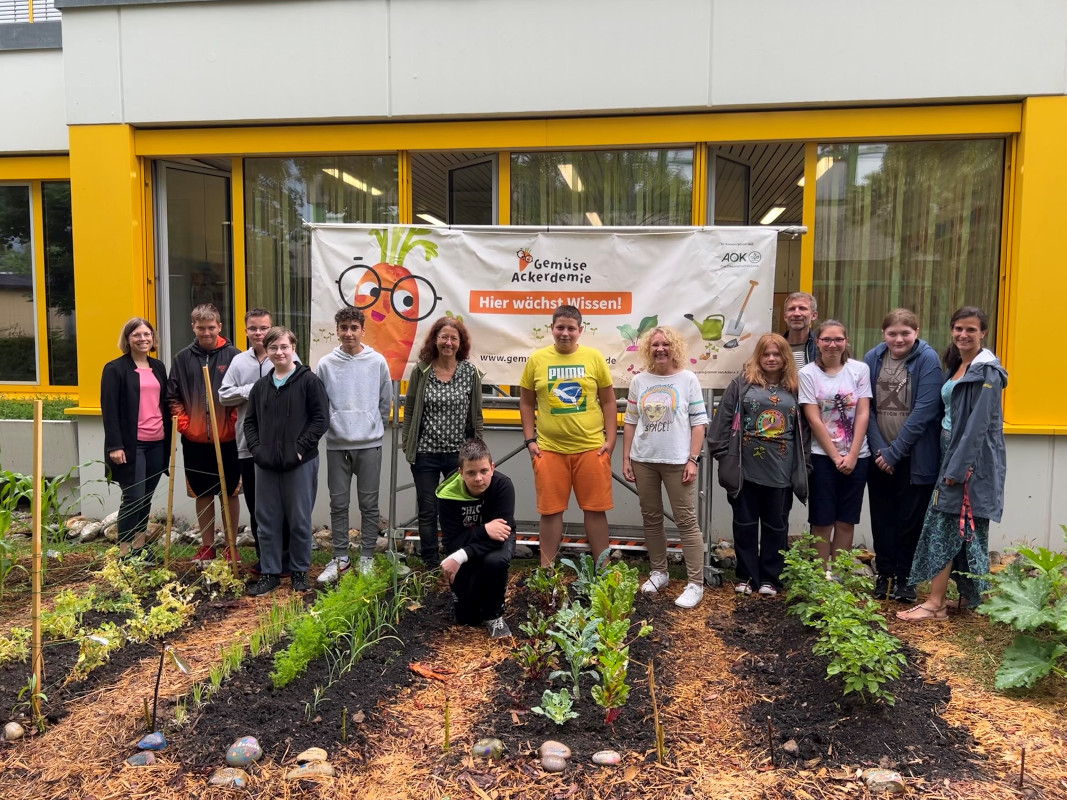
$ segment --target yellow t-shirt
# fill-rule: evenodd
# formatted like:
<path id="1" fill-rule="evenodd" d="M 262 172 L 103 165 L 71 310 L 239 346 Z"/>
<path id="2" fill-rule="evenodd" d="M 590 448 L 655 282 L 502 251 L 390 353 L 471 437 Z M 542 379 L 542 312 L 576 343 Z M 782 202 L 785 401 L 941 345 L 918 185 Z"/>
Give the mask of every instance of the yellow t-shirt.
<path id="1" fill-rule="evenodd" d="M 534 352 L 527 362 L 519 386 L 535 391 L 537 399 L 537 430 L 538 446 L 544 450 L 566 454 L 578 453 L 600 448 L 604 442 L 604 417 L 597 393 L 599 389 L 612 386 L 612 379 L 603 355 L 597 349 L 579 345 L 574 353 L 567 355 L 559 353 L 553 344 Z"/>

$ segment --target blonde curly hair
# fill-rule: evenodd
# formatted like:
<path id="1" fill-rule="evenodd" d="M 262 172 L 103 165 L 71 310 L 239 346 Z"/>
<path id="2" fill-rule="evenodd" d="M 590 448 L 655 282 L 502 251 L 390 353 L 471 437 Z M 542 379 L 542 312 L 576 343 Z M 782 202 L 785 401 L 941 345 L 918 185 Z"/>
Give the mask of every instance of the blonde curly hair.
<path id="1" fill-rule="evenodd" d="M 653 358 L 651 352 L 651 340 L 657 333 L 662 334 L 669 344 L 673 366 L 678 369 L 684 368 L 687 362 L 688 354 L 688 346 L 681 334 L 667 326 L 657 326 L 646 332 L 640 339 L 638 351 L 639 363 L 642 370 L 650 370 L 653 365 Z"/>

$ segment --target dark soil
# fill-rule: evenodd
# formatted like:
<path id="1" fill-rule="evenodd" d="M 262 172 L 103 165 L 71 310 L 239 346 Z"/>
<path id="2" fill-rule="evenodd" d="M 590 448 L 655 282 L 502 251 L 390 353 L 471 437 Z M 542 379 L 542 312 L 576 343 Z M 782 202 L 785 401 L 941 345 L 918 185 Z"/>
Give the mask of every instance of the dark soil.
<path id="1" fill-rule="evenodd" d="M 600 768 L 591 765 L 590 758 L 598 750 L 611 749 L 621 752 L 655 753 L 652 705 L 647 678 L 647 662 L 655 658 L 657 681 L 657 700 L 662 709 L 668 701 L 667 669 L 663 666 L 663 656 L 670 652 L 669 615 L 677 610 L 667 599 L 650 600 L 638 592 L 633 609 L 631 635 L 636 635 L 639 620 L 647 620 L 653 627 L 653 633 L 631 643 L 628 676 L 630 687 L 629 699 L 612 725 L 607 724 L 605 710 L 594 702 L 590 690 L 595 683 L 592 677 L 582 677 L 580 697 L 572 707 L 580 716 L 559 726 L 544 716 L 532 713 L 530 708 L 541 705 L 542 693 L 547 689 L 559 690 L 564 684 L 570 686 L 570 678 L 550 684 L 546 677 L 533 681 L 528 680 L 521 665 L 514 659 L 506 659 L 497 667 L 499 690 L 492 703 L 485 711 L 475 735 L 499 737 L 510 756 L 529 754 L 536 751 L 544 741 L 551 739 L 564 742 L 572 751 L 570 772 L 585 765 L 592 771 Z M 510 608 L 523 610 L 509 623 L 516 634 L 521 637 L 518 626 L 525 621 L 525 610 L 531 603 L 524 587 L 517 587 L 514 598 L 509 597 Z M 569 669 L 565 659 L 561 656 L 560 669 Z M 517 637 L 516 647 L 525 640 Z"/>
<path id="2" fill-rule="evenodd" d="M 897 699 L 894 706 L 866 702 L 854 693 L 843 697 L 840 679 L 826 677 L 827 658 L 813 655 L 814 633 L 786 611 L 783 599 L 741 598 L 730 618 L 711 617 L 708 623 L 726 642 L 751 654 L 737 662 L 734 671 L 760 699 L 741 714 L 751 725 L 751 746 L 767 751 L 767 719 L 771 719 L 777 764 L 865 767 L 878 766 L 899 770 L 904 776 L 921 776 L 928 779 L 981 777 L 982 756 L 974 752 L 975 741 L 967 731 L 950 725 L 939 715 L 949 701 L 951 690 L 945 683 L 928 681 L 920 671 L 922 654 L 905 645 L 903 649 L 908 661 L 902 677 L 888 686 Z M 790 756 L 781 747 L 791 739 L 798 745 L 798 754 Z"/>
<path id="3" fill-rule="evenodd" d="M 283 640 L 269 653 L 244 661 L 241 669 L 226 681 L 199 714 L 190 708 L 190 721 L 180 731 L 168 732 L 169 751 L 190 770 L 208 772 L 218 767 L 228 747 L 240 736 L 257 736 L 267 756 L 280 760 L 285 753 L 296 754 L 310 746 L 321 747 L 331 752 L 341 743 L 355 759 L 368 758 L 384 725 L 378 709 L 388 705 L 400 689 L 422 679 L 409 669 L 409 664 L 427 658 L 434 636 L 452 624 L 451 601 L 446 592 L 428 591 L 418 612 L 406 612 L 392 634 L 401 641 L 390 639 L 368 649 L 363 659 L 328 689 L 316 708 L 310 708 L 316 687 L 325 687 L 330 679 L 327 659 L 314 660 L 307 672 L 280 690 L 272 688 L 271 675 L 275 653 L 288 644 Z M 342 718 L 347 714 L 345 743 L 342 736 Z"/>
<path id="4" fill-rule="evenodd" d="M 131 643 L 113 652 L 107 662 L 91 672 L 84 680 L 66 683 L 69 674 L 77 662 L 80 650 L 80 640 L 68 640 L 60 642 L 45 642 L 43 647 L 45 676 L 42 690 L 48 700 L 42 704 L 42 710 L 48 725 L 55 724 L 67 715 L 67 704 L 101 687 L 108 686 L 129 668 L 145 658 L 160 653 L 155 643 Z M 18 712 L 10 713 L 28 699 L 28 692 L 19 699 L 19 694 L 27 685 L 31 670 L 28 660 L 22 663 L 10 663 L 0 666 L 0 712 L 13 716 L 28 715 L 28 706 L 21 706 Z M 200 600 L 192 618 L 182 630 L 171 634 L 171 638 L 225 616 L 232 603 Z M 107 620 L 121 626 L 129 616 L 124 613 L 106 613 L 90 611 L 82 616 L 82 628 L 91 631 Z"/>

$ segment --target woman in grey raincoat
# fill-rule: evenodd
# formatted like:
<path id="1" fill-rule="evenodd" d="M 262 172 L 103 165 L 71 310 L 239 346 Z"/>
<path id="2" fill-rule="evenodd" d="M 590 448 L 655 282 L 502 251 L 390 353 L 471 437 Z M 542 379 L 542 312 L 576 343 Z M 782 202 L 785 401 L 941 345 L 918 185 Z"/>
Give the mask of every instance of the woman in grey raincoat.
<path id="1" fill-rule="evenodd" d="M 1005 466 L 1002 394 L 1007 384 L 1007 373 L 995 355 L 982 345 L 988 333 L 988 316 L 978 307 L 966 306 L 952 314 L 952 342 L 943 357 L 947 379 L 940 393 L 945 407 L 941 436 L 942 462 L 911 570 L 910 585 L 931 580 L 931 591 L 926 601 L 896 615 L 905 622 L 947 618 L 947 586 L 953 571 L 962 604 L 977 606 L 986 587 L 983 580 L 970 577 L 989 573 L 988 534 L 990 520 L 1000 522 L 1003 509 Z"/>

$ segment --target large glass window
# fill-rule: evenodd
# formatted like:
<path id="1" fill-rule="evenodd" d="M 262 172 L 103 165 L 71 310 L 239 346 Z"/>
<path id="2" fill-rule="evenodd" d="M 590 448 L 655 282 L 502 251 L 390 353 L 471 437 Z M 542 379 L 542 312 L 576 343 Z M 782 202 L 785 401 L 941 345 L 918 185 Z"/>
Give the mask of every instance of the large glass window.
<path id="1" fill-rule="evenodd" d="M 853 348 L 860 355 L 881 340 L 881 321 L 888 311 L 901 306 L 912 309 L 920 318 L 921 336 L 940 350 L 948 344 L 948 320 L 955 309 L 964 304 L 983 307 L 995 328 L 1000 256 L 1004 161 L 1004 140 L 820 144 L 816 197 L 814 289 L 821 318 L 835 317 L 849 325 Z"/>
<path id="2" fill-rule="evenodd" d="M 693 149 L 672 150 L 619 150 L 605 151 L 516 153 L 512 155 L 511 178 L 511 224 L 586 226 L 590 225 L 625 226 L 692 225 Z"/>
<path id="3" fill-rule="evenodd" d="M 399 201 L 398 159 L 396 155 L 342 156 L 295 158 L 258 158 L 244 160 L 247 305 L 263 307 L 273 311 L 275 323 L 290 327 L 298 336 L 300 357 L 307 359 L 310 336 L 310 265 L 309 238 L 302 222 L 375 223 L 395 223 L 399 221 L 398 207 Z"/>
<path id="4" fill-rule="evenodd" d="M 42 184 L 45 258 L 44 269 L 45 299 L 48 310 L 48 373 L 51 386 L 78 386 L 76 320 L 70 182 L 51 182 Z"/>
<path id="5" fill-rule="evenodd" d="M 0 190 L 0 382 L 29 382 L 37 382 L 36 318 L 30 186 L 25 185 L 1 185 Z"/>

